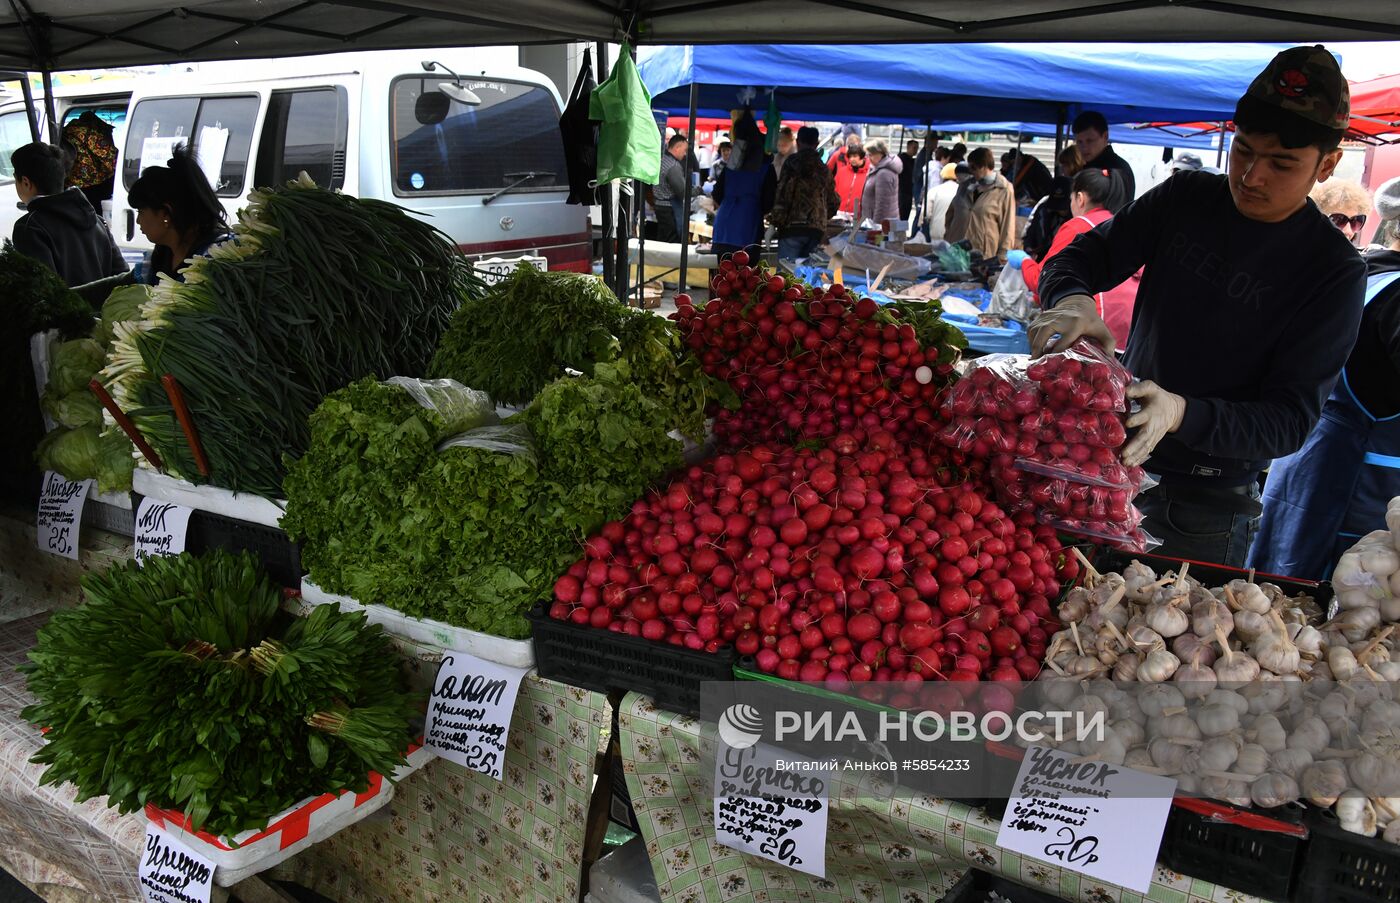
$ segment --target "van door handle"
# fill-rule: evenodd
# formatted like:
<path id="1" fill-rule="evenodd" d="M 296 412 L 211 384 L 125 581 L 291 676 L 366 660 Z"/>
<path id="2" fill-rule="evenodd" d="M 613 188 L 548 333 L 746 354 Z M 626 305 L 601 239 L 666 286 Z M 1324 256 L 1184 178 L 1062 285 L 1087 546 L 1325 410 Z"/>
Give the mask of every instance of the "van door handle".
<path id="1" fill-rule="evenodd" d="M 126 240 L 131 242 L 134 238 L 135 220 L 133 209 L 126 209 Z"/>

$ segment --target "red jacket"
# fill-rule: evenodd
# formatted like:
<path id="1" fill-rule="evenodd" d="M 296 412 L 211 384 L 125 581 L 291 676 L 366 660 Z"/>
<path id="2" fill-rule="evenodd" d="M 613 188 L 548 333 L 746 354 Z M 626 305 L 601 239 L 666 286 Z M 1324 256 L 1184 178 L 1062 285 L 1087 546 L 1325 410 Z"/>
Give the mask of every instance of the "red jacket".
<path id="1" fill-rule="evenodd" d="M 840 211 L 854 214 L 861 201 L 870 168 L 868 160 L 862 164 L 859 170 L 853 169 L 842 153 L 840 160 L 834 169 L 836 190 L 840 200 Z"/>
<path id="2" fill-rule="evenodd" d="M 1141 274 L 1140 270 L 1119 285 L 1095 296 L 1099 315 L 1111 329 L 1120 350 L 1126 347 L 1128 339 L 1136 293 Z M 1039 262 L 1029 257 L 1022 262 L 1021 271 L 1027 285 L 1033 291 L 1037 290 L 1041 269 L 1048 260 L 1067 247 L 1079 235 L 1089 231 L 1113 216 L 1107 209 L 1099 208 L 1083 215 L 1073 217 L 1058 229 L 1047 252 Z"/>

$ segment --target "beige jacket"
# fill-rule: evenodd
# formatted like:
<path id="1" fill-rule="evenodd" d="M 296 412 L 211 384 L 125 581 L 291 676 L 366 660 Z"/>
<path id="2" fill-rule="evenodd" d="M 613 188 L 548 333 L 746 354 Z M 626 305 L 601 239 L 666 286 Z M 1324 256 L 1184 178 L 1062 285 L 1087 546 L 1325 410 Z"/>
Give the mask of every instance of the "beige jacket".
<path id="1" fill-rule="evenodd" d="M 974 200 L 969 222 L 967 237 L 971 241 L 972 248 L 980 252 L 985 259 L 999 258 L 1004 261 L 1015 240 L 1016 212 L 1014 194 L 1011 184 L 999 173 L 994 184 L 981 190 Z"/>

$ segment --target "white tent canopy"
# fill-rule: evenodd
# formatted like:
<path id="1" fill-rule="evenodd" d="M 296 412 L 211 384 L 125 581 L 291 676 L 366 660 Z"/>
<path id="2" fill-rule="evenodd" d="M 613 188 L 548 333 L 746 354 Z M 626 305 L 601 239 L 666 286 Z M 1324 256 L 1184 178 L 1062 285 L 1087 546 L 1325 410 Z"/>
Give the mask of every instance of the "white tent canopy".
<path id="1" fill-rule="evenodd" d="M 161 0 L 4 0 L 0 5 L 0 69 L 50 71 L 207 60 L 276 57 L 341 51 L 453 45 L 468 46 L 619 40 L 629 34 L 637 44 L 684 44 L 764 42 L 825 43 L 1160 41 L 1340 41 L 1400 37 L 1400 2 L 1390 0 L 1168 0 L 1003 0 L 993 3 L 964 0 L 647 0 L 513 0 L 495 5 L 462 0 L 186 0 L 180 7 Z"/>

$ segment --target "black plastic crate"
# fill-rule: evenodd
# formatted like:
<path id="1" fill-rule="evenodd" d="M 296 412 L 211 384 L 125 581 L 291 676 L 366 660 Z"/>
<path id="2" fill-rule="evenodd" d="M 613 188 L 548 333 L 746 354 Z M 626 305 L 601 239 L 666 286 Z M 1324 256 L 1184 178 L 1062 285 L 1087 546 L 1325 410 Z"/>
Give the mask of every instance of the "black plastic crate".
<path id="1" fill-rule="evenodd" d="M 1310 830 L 1310 837 L 1293 899 L 1294 903 L 1400 903 L 1400 847 L 1377 838 L 1370 838 L 1342 830 L 1333 811 L 1309 807 L 1305 822 Z"/>
<path id="2" fill-rule="evenodd" d="M 661 709 L 699 717 L 701 706 L 701 683 L 732 681 L 735 652 L 729 645 L 714 653 L 674 646 L 604 629 L 582 626 L 548 617 L 546 603 L 539 603 L 529 612 L 538 673 L 542 677 L 604 693 L 634 691 L 650 696 Z"/>
<path id="3" fill-rule="evenodd" d="M 194 508 L 188 523 L 185 550 L 193 554 L 219 549 L 233 552 L 248 551 L 255 554 L 270 577 L 284 587 L 299 589 L 303 573 L 299 547 L 280 528 L 244 521 Z M 142 497 L 133 492 L 133 511 L 139 510 Z"/>
<path id="4" fill-rule="evenodd" d="M 1147 554 L 1137 554 L 1107 549 L 1093 559 L 1094 566 L 1101 571 L 1120 571 L 1132 561 L 1137 560 L 1153 568 L 1159 575 L 1169 571 L 1179 572 L 1182 565 L 1189 562 L 1189 575 L 1209 586 L 1219 586 L 1236 579 L 1250 579 L 1251 571 L 1213 563 Z M 1257 572 L 1252 575 L 1255 582 L 1274 584 L 1291 596 L 1306 594 L 1313 598 L 1325 614 L 1334 595 L 1333 586 L 1327 581 L 1319 582 Z"/>
<path id="5" fill-rule="evenodd" d="M 1018 884 L 1010 879 L 974 868 L 968 870 L 955 886 L 941 898 L 940 903 L 985 903 L 989 893 L 995 892 L 1013 903 L 1067 903 L 1064 898 Z"/>
<path id="6" fill-rule="evenodd" d="M 1176 872 L 1270 900 L 1289 901 L 1307 848 L 1307 827 L 1303 823 L 1303 807 L 1297 803 L 1273 809 L 1239 808 L 1221 802 L 1178 797 L 1171 806 L 1159 852 L 1159 861 Z"/>

